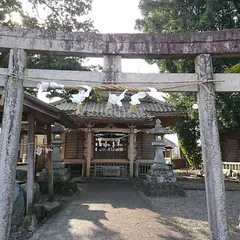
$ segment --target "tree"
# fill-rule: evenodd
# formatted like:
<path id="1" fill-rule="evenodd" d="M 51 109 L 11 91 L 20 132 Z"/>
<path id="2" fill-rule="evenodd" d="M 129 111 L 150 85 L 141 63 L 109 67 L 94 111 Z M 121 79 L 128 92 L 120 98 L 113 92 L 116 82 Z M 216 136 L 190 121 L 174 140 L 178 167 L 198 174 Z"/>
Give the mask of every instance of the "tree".
<path id="1" fill-rule="evenodd" d="M 185 117 L 171 126 L 172 130 L 178 134 L 179 145 L 183 153 L 191 166 L 198 167 L 201 162 L 201 147 L 198 141 L 200 138 L 198 112 L 193 106 L 197 102 L 197 98 L 196 93 L 184 93 L 186 94 L 178 93 L 172 93 L 167 97 L 167 101 L 171 102 L 177 109 L 179 111 L 185 113 Z"/>
<path id="2" fill-rule="evenodd" d="M 23 9 L 23 1 L 19 0 L 3 0 L 0 4 L 0 24 L 4 26 L 14 26 L 29 27 L 60 30 L 63 31 L 74 31 L 74 30 L 86 32 L 87 31 L 95 31 L 92 21 L 86 18 L 86 15 L 91 11 L 92 7 L 92 0 L 28 0 L 28 6 L 27 4 L 29 10 Z M 11 13 L 17 13 L 20 17 L 22 19 L 22 23 L 16 23 L 11 17 Z M 42 19 L 40 13 L 41 11 L 44 12 L 44 19 Z"/>
<path id="3" fill-rule="evenodd" d="M 18 0 L 3 0 L 0 4 L 0 25 L 11 27 L 17 26 L 31 28 L 54 29 L 64 31 L 78 31 L 83 32 L 96 31 L 91 20 L 86 18 L 86 16 L 91 10 L 92 4 L 92 0 L 28 0 L 28 6 L 30 7 L 30 11 L 26 11 L 23 7 L 22 1 Z M 84 62 L 83 59 L 76 57 L 68 57 L 45 55 L 38 55 L 29 55 L 28 60 L 28 67 L 31 68 L 63 70 L 69 70 L 90 71 L 94 69 L 99 69 L 99 66 L 84 66 Z M 52 91 L 49 97 L 60 96 L 69 99 L 71 91 L 63 91 L 63 93 Z M 8 67 L 8 55 L 3 53 L 0 56 L 0 67 Z M 22 21 L 21 23 L 16 23 L 11 17 L 12 12 L 19 15 Z M 26 89 L 29 93 L 36 95 L 36 91 L 32 91 L 31 89 Z M 40 11 L 44 11 L 44 19 L 41 18 Z"/>
<path id="4" fill-rule="evenodd" d="M 149 33 L 156 32 L 162 33 L 190 31 L 199 31 L 220 30 L 240 27 L 240 2 L 237 0 L 221 1 L 223 0 L 160 0 L 156 1 L 148 0 L 141 0 L 139 5 L 143 18 L 136 21 L 136 28 L 141 31 Z M 197 111 L 192 108 L 193 104 L 197 102 L 196 94 L 192 93 L 172 93 L 168 95 L 167 100 L 175 106 L 178 111 L 182 111 L 186 114 L 185 118 L 171 126 L 179 136 L 179 144 L 189 163 L 193 166 L 197 166 L 201 161 L 201 151 L 199 145 L 199 124 Z M 219 122 L 219 127 L 221 133 L 227 129 L 239 126 L 239 110 L 240 99 L 239 94 L 217 94 L 217 114 Z M 191 73 L 194 72 L 194 64 L 193 60 L 180 59 L 176 60 L 166 59 L 168 60 L 151 60 L 150 63 L 156 63 L 161 71 L 165 71 L 174 73 L 179 72 Z M 232 58 L 230 59 L 214 59 L 213 64 L 214 72 L 223 72 L 239 62 L 239 58 Z"/>
<path id="5" fill-rule="evenodd" d="M 30 55 L 28 61 L 28 68 L 46 69 L 46 68 L 50 70 L 67 70 L 88 71 L 99 71 L 102 69 L 101 66 L 85 66 L 84 64 L 84 60 L 79 58 L 73 57 L 66 57 L 47 55 Z M 68 100 L 66 101 L 70 101 L 72 94 L 76 94 L 79 90 L 75 90 L 65 89 L 61 91 L 53 90 L 51 90 L 46 96 L 49 98 L 59 97 Z M 30 93 L 36 96 L 37 92 L 30 89 Z M 95 94 L 92 90 L 91 95 Z"/>

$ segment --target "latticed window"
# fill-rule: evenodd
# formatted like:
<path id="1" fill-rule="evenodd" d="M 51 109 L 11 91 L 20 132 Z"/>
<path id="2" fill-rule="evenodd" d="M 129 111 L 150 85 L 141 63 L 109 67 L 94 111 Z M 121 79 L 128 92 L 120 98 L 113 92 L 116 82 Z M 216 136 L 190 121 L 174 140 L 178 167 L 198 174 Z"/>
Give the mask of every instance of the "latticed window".
<path id="1" fill-rule="evenodd" d="M 122 133 L 117 133 L 101 132 L 103 133 L 98 133 L 95 135 L 94 144 L 94 158 L 97 159 L 127 159 L 127 139 L 128 139 L 127 135 L 126 135 Z"/>

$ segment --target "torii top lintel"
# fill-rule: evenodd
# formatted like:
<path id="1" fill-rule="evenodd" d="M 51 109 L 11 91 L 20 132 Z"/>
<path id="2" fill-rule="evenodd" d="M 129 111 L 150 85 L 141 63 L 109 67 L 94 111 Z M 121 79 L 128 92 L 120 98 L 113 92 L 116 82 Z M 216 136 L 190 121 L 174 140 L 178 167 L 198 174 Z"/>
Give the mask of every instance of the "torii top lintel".
<path id="1" fill-rule="evenodd" d="M 171 58 L 193 58 L 199 54 L 210 54 L 214 57 L 231 57 L 240 56 L 240 29 L 223 30 L 222 31 L 172 33 L 162 34 L 157 33 L 149 34 L 107 34 L 91 33 L 69 32 L 64 32 L 52 30 L 9 28 L 2 27 L 0 30 L 0 51 L 5 52 L 12 48 L 20 48 L 32 53 L 47 53 L 65 55 L 70 55 L 84 57 L 100 57 L 111 54 L 120 55 L 125 58 L 142 58 L 146 59 Z"/>

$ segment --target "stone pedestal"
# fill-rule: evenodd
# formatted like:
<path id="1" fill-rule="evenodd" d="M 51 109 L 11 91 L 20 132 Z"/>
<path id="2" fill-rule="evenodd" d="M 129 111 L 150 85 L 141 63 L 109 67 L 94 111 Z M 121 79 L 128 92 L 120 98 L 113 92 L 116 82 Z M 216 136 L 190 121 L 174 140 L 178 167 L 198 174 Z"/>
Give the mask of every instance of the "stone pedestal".
<path id="1" fill-rule="evenodd" d="M 154 164 L 151 168 L 146 176 L 146 180 L 143 180 L 142 189 L 145 195 L 152 197 L 169 196 L 185 196 L 184 192 L 176 182 L 176 177 L 175 177 L 171 166 L 164 164 Z"/>
<path id="2" fill-rule="evenodd" d="M 174 175 L 172 168 L 164 163 L 160 163 L 162 164 L 153 164 L 151 168 L 146 176 L 146 178 L 143 182 L 143 191 L 147 196 L 151 196 L 155 197 L 160 196 L 170 196 L 183 195 L 182 191 L 179 188 L 176 183 L 176 178 Z"/>
<path id="3" fill-rule="evenodd" d="M 148 173 L 146 176 L 146 181 L 152 183 L 175 183 L 176 181 L 176 177 L 175 177 L 171 166 L 164 164 L 153 164 L 148 172 Z"/>
<path id="4" fill-rule="evenodd" d="M 53 141 L 52 139 L 53 153 L 52 151 L 53 169 L 53 181 L 56 182 L 65 182 L 69 180 L 70 178 L 70 173 L 69 173 L 67 168 L 65 168 L 65 165 L 61 157 L 61 148 L 62 140 L 60 139 L 54 139 Z M 47 169 L 43 169 L 38 178 L 39 181 L 46 181 L 48 180 Z"/>
<path id="5" fill-rule="evenodd" d="M 144 193 L 148 196 L 174 196 L 176 195 L 183 196 L 185 195 L 184 191 L 180 189 L 179 185 L 176 184 L 176 178 L 174 175 L 173 170 L 171 165 L 167 165 L 164 157 L 163 152 L 165 148 L 165 144 L 163 139 L 163 135 L 170 132 L 161 126 L 161 121 L 158 119 L 156 122 L 156 126 L 150 132 L 155 135 L 155 141 L 151 143 L 155 148 L 155 154 L 154 163 L 151 167 L 146 176 L 146 178 L 143 182 L 142 187 Z"/>

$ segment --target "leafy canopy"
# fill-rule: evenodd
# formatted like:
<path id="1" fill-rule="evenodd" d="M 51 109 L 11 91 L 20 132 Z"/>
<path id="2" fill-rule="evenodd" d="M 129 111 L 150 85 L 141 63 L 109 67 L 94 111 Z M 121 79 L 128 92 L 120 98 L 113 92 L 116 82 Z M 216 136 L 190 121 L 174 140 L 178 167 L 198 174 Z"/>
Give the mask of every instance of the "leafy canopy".
<path id="1" fill-rule="evenodd" d="M 87 18 L 87 14 L 91 11 L 92 5 L 92 0 L 24 0 L 26 1 L 18 0 L 4 0 L 0 2 L 0 25 L 10 27 L 22 27 L 31 28 L 52 29 L 64 31 L 78 31 L 83 32 L 96 31 L 91 20 Z M 47 55 L 38 55 L 29 55 L 28 60 L 28 68 L 63 70 L 75 70 L 84 71 L 99 70 L 100 66 L 85 66 L 83 59 L 76 57 L 67 57 Z M 72 92 L 68 90 L 61 92 L 52 91 L 47 97 L 59 97 L 69 99 Z M 4 54 L 0 54 L 0 67 L 8 67 L 8 55 Z M 14 14 L 20 16 L 21 22 L 15 22 L 13 17 L 10 17 Z M 37 93 L 31 89 L 27 89 L 27 91 L 33 94 Z M 29 6 L 26 10 L 25 6 Z"/>
<path id="2" fill-rule="evenodd" d="M 221 30 L 225 29 L 240 28 L 240 1 L 236 0 L 230 0 L 226 1 L 218 0 L 141 0 L 139 5 L 143 18 L 136 21 L 136 28 L 141 31 L 149 33 L 155 32 L 164 33 L 174 32 L 195 31 Z M 193 166 L 197 166 L 201 161 L 201 152 L 199 144 L 200 133 L 199 132 L 199 123 L 197 110 L 192 109 L 193 104 L 197 102 L 197 98 L 195 93 L 170 93 L 166 99 L 173 104 L 178 111 L 182 111 L 187 115 L 182 120 L 174 124 L 172 127 L 178 135 L 179 139 L 179 144 L 189 163 Z M 240 98 L 238 93 L 230 94 L 217 94 L 216 100 L 217 104 L 217 114 L 219 122 L 219 127 L 221 133 L 230 128 L 240 127 L 240 114 L 239 110 Z M 193 60 L 184 59 L 174 60 L 169 59 L 165 60 L 153 60 L 148 62 L 152 63 L 154 62 L 158 65 L 161 72 L 170 72 L 175 73 L 179 72 L 190 73 L 194 72 L 194 64 Z M 239 62 L 239 58 L 234 58 L 226 59 L 214 59 L 213 64 L 214 72 L 225 72 L 223 71 L 234 72 L 240 68 L 239 65 L 233 66 Z M 226 70 L 231 67 L 231 70 Z"/>
<path id="3" fill-rule="evenodd" d="M 0 2 L 0 24 L 4 26 L 17 26 L 33 28 L 38 28 L 53 29 L 65 31 L 94 31 L 93 24 L 91 20 L 86 18 L 87 14 L 91 11 L 92 7 L 92 0 L 24 0 L 26 1 L 18 0 L 4 0 Z M 12 13 L 18 13 L 23 23 L 17 23 L 10 17 Z"/>

